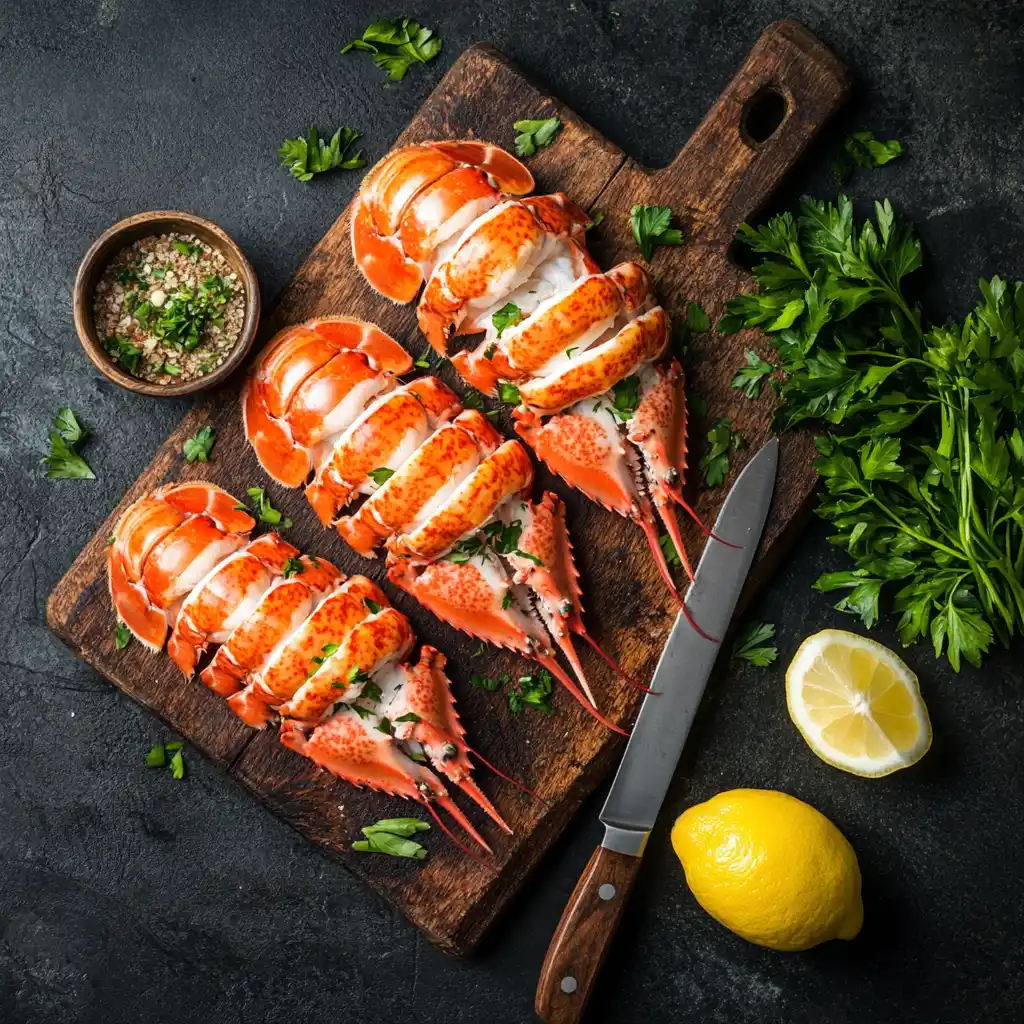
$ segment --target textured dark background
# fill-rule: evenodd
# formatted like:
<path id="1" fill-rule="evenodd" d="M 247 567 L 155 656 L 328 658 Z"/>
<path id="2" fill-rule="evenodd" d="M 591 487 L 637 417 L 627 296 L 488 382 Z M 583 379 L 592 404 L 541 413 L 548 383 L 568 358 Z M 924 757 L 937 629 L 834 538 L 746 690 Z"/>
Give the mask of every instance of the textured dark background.
<path id="1" fill-rule="evenodd" d="M 303 186 L 275 164 L 276 145 L 309 127 L 358 126 L 371 159 L 381 155 L 457 54 L 474 40 L 490 39 L 627 151 L 655 166 L 669 162 L 766 23 L 789 13 L 803 19 L 849 62 L 857 77 L 856 98 L 835 131 L 862 126 L 904 141 L 907 157 L 879 172 L 860 172 L 851 189 L 862 200 L 886 194 L 918 223 L 927 247 L 926 297 L 940 313 L 961 314 L 971 303 L 979 274 L 1021 275 L 1024 252 L 1024 20 L 1019 3 L 964 1 L 627 2 L 421 3 L 409 11 L 443 35 L 442 57 L 388 86 L 365 55 L 339 57 L 339 47 L 388 10 L 372 2 L 6 0 L 0 9 L 0 717 L 0 1019 L 5 1022 L 416 1021 L 509 1024 L 531 1020 L 536 972 L 561 909 L 598 836 L 592 803 L 475 960 L 453 962 L 195 755 L 184 783 L 145 771 L 142 760 L 151 743 L 170 738 L 159 722 L 77 662 L 42 625 L 44 597 L 180 415 L 185 405 L 134 398 L 101 381 L 85 361 L 74 335 L 68 294 L 79 257 L 98 232 L 126 214 L 155 207 L 190 209 L 221 222 L 253 259 L 269 301 L 349 199 L 359 175 L 339 173 Z M 594 1007 L 594 1021 L 960 1022 L 1018 1020 L 1024 999 L 1021 647 L 957 677 L 922 646 L 907 652 L 931 709 L 936 743 L 921 766 L 883 781 L 863 781 L 826 767 L 803 745 L 784 712 L 783 668 L 803 635 L 827 625 L 850 625 L 809 587 L 818 573 L 843 561 L 813 528 L 754 613 L 778 624 L 780 660 L 772 669 L 722 672 L 703 708 Z M 863 868 L 867 922 L 859 940 L 793 955 L 767 953 L 730 935 L 696 907 L 667 843 L 667 824 L 688 804 L 733 786 L 780 787 L 829 814 L 855 844 Z M 86 451 L 97 482 L 47 482 L 39 465 L 50 415 L 70 403 L 95 434 Z M 830 193 L 824 142 L 788 186 Z"/>

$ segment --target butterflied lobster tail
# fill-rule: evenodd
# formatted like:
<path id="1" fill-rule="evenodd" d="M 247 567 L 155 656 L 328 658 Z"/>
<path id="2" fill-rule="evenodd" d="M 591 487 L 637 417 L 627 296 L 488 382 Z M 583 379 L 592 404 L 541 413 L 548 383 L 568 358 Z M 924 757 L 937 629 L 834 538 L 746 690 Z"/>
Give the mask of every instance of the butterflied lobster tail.
<path id="1" fill-rule="evenodd" d="M 444 809 L 473 841 L 489 853 L 489 844 L 451 799 L 437 774 L 414 759 L 425 755 L 440 773 L 460 788 L 506 833 L 510 828 L 472 778 L 465 740 L 440 652 L 425 646 L 417 662 L 408 660 L 416 641 L 407 618 L 391 606 L 379 586 L 363 576 L 345 577 L 328 561 L 301 553 L 274 532 L 250 540 L 254 522 L 233 496 L 209 483 L 171 484 L 134 503 L 119 520 L 108 555 L 110 589 L 117 617 L 149 648 L 160 651 L 173 621 L 167 652 L 188 678 L 208 651 L 214 649 L 199 677 L 244 721 L 257 729 L 281 719 L 281 741 L 344 780 L 422 802 L 450 836 L 436 808 Z"/>
<path id="2" fill-rule="evenodd" d="M 428 376 L 403 384 L 385 377 L 386 386 L 367 390 L 362 406 L 332 407 L 331 431 L 306 424 L 311 481 L 305 493 L 324 526 L 334 525 L 343 539 L 366 558 L 385 551 L 391 579 L 444 620 L 486 642 L 514 650 L 546 666 L 597 719 L 618 730 L 600 714 L 572 642 L 574 632 L 596 648 L 583 625 L 578 581 L 561 505 L 551 494 L 536 505 L 529 500 L 534 467 L 524 446 L 518 440 L 504 440 L 482 412 L 464 409 L 455 394 L 436 378 Z M 339 395 L 352 395 L 356 383 L 345 378 L 352 364 L 332 361 L 313 372 L 300 354 L 311 344 L 305 332 L 291 327 L 269 344 L 268 355 L 256 363 L 252 379 L 272 385 L 278 375 L 266 369 L 263 362 L 322 375 L 320 385 Z M 570 233 L 583 215 L 551 197 L 526 212 L 541 234 L 553 226 Z M 615 292 L 617 304 L 633 308 L 644 301 L 644 284 L 624 276 L 607 285 Z M 273 384 L 274 392 L 302 391 L 299 371 L 286 370 L 287 383 Z M 573 681 L 553 660 L 551 640 L 567 657 L 579 683 Z M 259 717 L 259 690 L 238 701 L 255 702 L 250 715 Z M 291 423 L 291 408 L 282 405 L 281 420 Z M 369 372 L 361 364 L 355 368 L 357 382 Z M 266 451 L 253 442 L 262 463 Z M 610 666 L 616 663 L 597 648 Z"/>

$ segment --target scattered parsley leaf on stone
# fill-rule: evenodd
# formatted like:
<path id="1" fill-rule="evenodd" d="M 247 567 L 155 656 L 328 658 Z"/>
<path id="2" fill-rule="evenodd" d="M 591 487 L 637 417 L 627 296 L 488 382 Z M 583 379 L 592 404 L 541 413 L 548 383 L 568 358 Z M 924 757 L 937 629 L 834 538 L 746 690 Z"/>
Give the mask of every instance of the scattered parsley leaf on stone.
<path id="1" fill-rule="evenodd" d="M 166 756 L 164 744 L 155 744 L 146 756 L 146 763 L 147 767 L 164 767 L 166 764 Z"/>
<path id="2" fill-rule="evenodd" d="M 180 780 L 184 778 L 185 774 L 185 768 L 182 749 L 178 749 L 172 756 L 170 764 L 172 778 L 176 780 Z M 168 745 L 169 750 L 172 745 Z"/>
<path id="3" fill-rule="evenodd" d="M 778 653 L 776 646 L 766 646 L 767 642 L 774 638 L 775 634 L 774 624 L 759 622 L 750 622 L 741 631 L 734 642 L 732 650 L 732 656 L 744 660 L 757 667 L 764 667 L 770 665 L 776 660 Z"/>
<path id="4" fill-rule="evenodd" d="M 547 119 L 537 120 L 519 120 L 513 123 L 513 127 L 516 133 L 515 142 L 515 150 L 517 157 L 529 157 L 534 155 L 538 149 L 544 148 L 552 143 L 562 127 L 561 120 L 555 116 Z"/>
<path id="5" fill-rule="evenodd" d="M 841 148 L 830 157 L 829 163 L 835 177 L 841 184 L 845 184 L 852 174 L 855 165 L 867 169 L 878 168 L 902 155 L 902 144 L 897 140 L 880 141 L 875 139 L 873 133 L 869 131 L 855 132 L 846 137 Z"/>
<path id="6" fill-rule="evenodd" d="M 184 442 L 183 453 L 188 462 L 207 462 L 215 441 L 215 431 L 210 426 L 204 426 L 198 430 L 196 434 Z"/>
<path id="7" fill-rule="evenodd" d="M 349 43 L 341 50 L 342 55 L 354 49 L 372 53 L 374 64 L 386 73 L 391 81 L 401 81 L 410 67 L 415 63 L 426 63 L 436 57 L 442 48 L 442 40 L 429 29 L 408 18 L 397 20 L 383 19 L 370 25 L 364 32 L 362 37 Z"/>
<path id="8" fill-rule="evenodd" d="M 350 156 L 348 151 L 360 136 L 359 132 L 343 126 L 332 137 L 329 143 L 325 143 L 319 136 L 315 128 L 310 129 L 308 139 L 300 137 L 285 140 L 278 152 L 278 157 L 289 169 L 291 174 L 299 181 L 309 181 L 314 175 L 333 169 L 357 169 L 365 166 L 366 161 L 361 150 Z"/>
<path id="9" fill-rule="evenodd" d="M 46 477 L 53 479 L 95 479 L 95 475 L 82 457 L 77 453 L 76 446 L 88 436 L 88 432 L 80 425 L 70 407 L 64 407 L 59 410 L 52 422 L 53 429 L 49 433 L 50 453 L 41 460 L 47 467 Z"/>
<path id="10" fill-rule="evenodd" d="M 672 212 L 670 207 L 654 205 L 634 205 L 631 210 L 631 223 L 634 239 L 645 260 L 650 261 L 655 248 L 663 246 L 677 246 L 682 244 L 682 234 L 680 229 L 670 227 Z"/>

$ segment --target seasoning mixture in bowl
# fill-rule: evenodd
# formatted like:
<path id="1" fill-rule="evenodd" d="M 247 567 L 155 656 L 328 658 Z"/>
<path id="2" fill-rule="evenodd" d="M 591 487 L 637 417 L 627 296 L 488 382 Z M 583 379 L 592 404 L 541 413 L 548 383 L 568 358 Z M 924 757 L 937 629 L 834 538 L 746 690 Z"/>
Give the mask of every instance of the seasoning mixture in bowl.
<path id="1" fill-rule="evenodd" d="M 93 318 L 97 334 L 110 358 L 123 370 L 144 381 L 157 384 L 183 383 L 207 375 L 219 366 L 238 342 L 245 315 L 245 292 L 222 252 L 192 235 L 166 234 L 142 237 L 118 253 L 104 271 L 96 287 L 93 303 Z"/>

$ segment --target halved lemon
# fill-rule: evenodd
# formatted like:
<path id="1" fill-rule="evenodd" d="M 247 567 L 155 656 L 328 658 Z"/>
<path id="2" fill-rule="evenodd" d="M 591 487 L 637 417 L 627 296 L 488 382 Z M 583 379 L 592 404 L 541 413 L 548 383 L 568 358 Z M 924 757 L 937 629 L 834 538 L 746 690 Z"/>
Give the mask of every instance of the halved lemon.
<path id="1" fill-rule="evenodd" d="M 932 737 L 930 720 L 919 689 L 917 677 L 897 655 L 879 643 L 846 631 L 829 629 L 815 634 L 804 641 L 786 671 L 787 702 L 790 716 L 812 750 L 827 763 L 863 777 L 879 777 L 916 763 L 929 749 Z"/>

